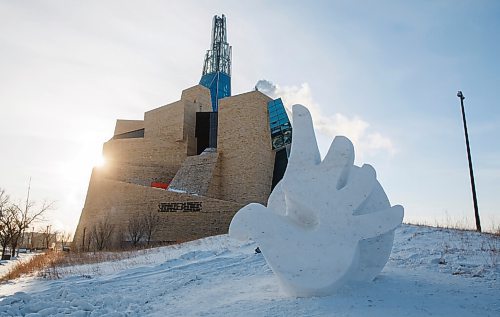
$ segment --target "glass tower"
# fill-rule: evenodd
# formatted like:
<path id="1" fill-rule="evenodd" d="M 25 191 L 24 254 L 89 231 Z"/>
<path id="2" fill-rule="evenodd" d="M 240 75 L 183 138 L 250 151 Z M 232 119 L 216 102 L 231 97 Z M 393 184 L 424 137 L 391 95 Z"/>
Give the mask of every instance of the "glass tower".
<path id="1" fill-rule="evenodd" d="M 278 99 L 270 101 L 268 104 L 269 115 L 272 144 L 273 150 L 278 151 L 285 148 L 287 145 L 291 144 L 292 138 L 292 127 L 282 101 L 280 97 Z"/>
<path id="2" fill-rule="evenodd" d="M 281 98 L 269 101 L 268 104 L 269 117 L 272 145 L 272 149 L 276 152 L 272 183 L 272 190 L 276 186 L 283 177 L 286 170 L 292 139 L 292 127 Z"/>

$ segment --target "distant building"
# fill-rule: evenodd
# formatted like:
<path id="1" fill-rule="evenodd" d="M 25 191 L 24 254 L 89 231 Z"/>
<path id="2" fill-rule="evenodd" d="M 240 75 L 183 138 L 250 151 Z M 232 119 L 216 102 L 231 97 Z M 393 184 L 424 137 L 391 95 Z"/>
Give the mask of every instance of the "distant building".
<path id="1" fill-rule="evenodd" d="M 147 111 L 142 120 L 117 120 L 113 137 L 103 145 L 106 166 L 93 169 L 89 185 L 86 200 L 74 238 L 75 248 L 88 248 L 92 233 L 104 222 L 112 233 L 109 239 L 114 246 L 127 240 L 127 228 L 142 215 L 153 212 L 159 216 L 158 230 L 152 237 L 153 243 L 180 242 L 218 234 L 226 233 L 232 217 L 244 205 L 253 202 L 266 203 L 272 188 L 282 177 L 286 167 L 288 150 L 291 142 L 291 126 L 280 98 L 275 101 L 258 91 L 252 91 L 231 97 L 230 87 L 231 49 L 226 40 L 225 17 L 215 17 L 213 25 L 211 49 L 207 52 L 200 84 L 184 90 L 179 101 Z"/>
<path id="2" fill-rule="evenodd" d="M 20 237 L 18 247 L 20 249 L 35 250 L 54 249 L 62 243 L 57 238 L 57 234 L 53 233 L 39 232 L 32 231 L 30 232 L 24 232 L 22 236 Z"/>

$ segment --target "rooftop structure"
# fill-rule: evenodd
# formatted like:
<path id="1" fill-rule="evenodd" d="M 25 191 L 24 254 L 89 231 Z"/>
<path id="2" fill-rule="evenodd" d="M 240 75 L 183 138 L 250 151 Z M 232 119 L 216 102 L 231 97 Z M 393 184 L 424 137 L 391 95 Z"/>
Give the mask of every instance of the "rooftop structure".
<path id="1" fill-rule="evenodd" d="M 210 89 L 212 104 L 212 108 L 214 112 L 218 112 L 218 100 L 231 95 L 231 52 L 232 48 L 227 41 L 226 18 L 223 14 L 220 18 L 217 14 L 213 19 L 211 44 L 211 48 L 206 52 L 202 74 L 202 76 L 199 83 Z"/>

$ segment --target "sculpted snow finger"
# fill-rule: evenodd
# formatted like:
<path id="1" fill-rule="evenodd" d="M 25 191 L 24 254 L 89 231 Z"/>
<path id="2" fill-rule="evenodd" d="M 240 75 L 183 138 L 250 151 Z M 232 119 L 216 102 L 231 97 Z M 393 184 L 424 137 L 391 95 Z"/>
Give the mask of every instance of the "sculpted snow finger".
<path id="1" fill-rule="evenodd" d="M 328 152 L 321 164 L 321 168 L 324 172 L 328 172 L 332 174 L 332 182 L 336 182 L 336 188 L 339 189 L 345 186 L 351 167 L 354 162 L 354 149 L 352 144 L 348 138 L 341 136 L 336 136 L 332 143 Z"/>
<path id="2" fill-rule="evenodd" d="M 283 215 L 275 214 L 267 208 L 260 204 L 252 203 L 241 209 L 234 217 L 229 228 L 229 235 L 236 239 L 244 241 L 245 240 L 251 239 L 258 243 L 262 243 L 266 244 L 266 240 L 274 240 L 278 239 L 282 232 L 292 232 L 301 228 L 293 228 L 294 224 Z"/>
<path id="3" fill-rule="evenodd" d="M 397 205 L 386 210 L 378 211 L 372 213 L 361 215 L 356 216 L 357 219 L 356 226 L 359 226 L 361 235 L 359 239 L 367 239 L 379 236 L 384 234 L 395 229 L 402 223 L 403 215 L 403 206 Z"/>
<path id="4" fill-rule="evenodd" d="M 336 137 L 324 161 L 320 162 L 319 154 L 309 111 L 303 106 L 296 104 L 293 108 L 294 127 L 291 152 L 288 166 L 283 178 L 270 195 L 267 207 L 257 204 L 250 204 L 243 208 L 236 214 L 231 223 L 229 233 L 236 238 L 250 238 L 257 242 L 267 262 L 280 281 L 282 288 L 292 296 L 312 296 L 333 294 L 338 288 L 351 284 L 371 281 L 382 269 L 389 258 L 394 238 L 394 230 L 401 224 L 403 217 L 403 207 L 399 205 L 392 207 L 376 177 L 376 172 L 372 166 L 365 164 L 361 168 L 354 165 L 354 149 L 350 139 L 341 136 Z"/>
<path id="5" fill-rule="evenodd" d="M 262 212 L 263 208 L 265 211 L 265 207 L 259 204 L 252 203 L 246 206 L 239 210 L 232 220 L 229 229 L 229 235 L 232 237 L 242 241 L 247 240 L 251 238 L 255 238 L 255 231 L 259 226 L 259 221 L 258 217 Z"/>
<path id="6" fill-rule="evenodd" d="M 349 215 L 367 200 L 373 189 L 376 183 L 376 174 L 374 168 L 365 163 L 362 168 L 355 170 L 348 179 L 347 184 L 343 188 L 339 189 L 338 204 L 339 212 L 343 212 Z"/>
<path id="7" fill-rule="evenodd" d="M 292 144 L 292 148 L 289 160 L 288 168 L 300 170 L 320 163 L 321 159 L 316 140 L 311 116 L 307 108 L 301 105 L 293 105 L 293 112 L 294 131 Z M 298 140 L 295 143 L 293 140 Z"/>

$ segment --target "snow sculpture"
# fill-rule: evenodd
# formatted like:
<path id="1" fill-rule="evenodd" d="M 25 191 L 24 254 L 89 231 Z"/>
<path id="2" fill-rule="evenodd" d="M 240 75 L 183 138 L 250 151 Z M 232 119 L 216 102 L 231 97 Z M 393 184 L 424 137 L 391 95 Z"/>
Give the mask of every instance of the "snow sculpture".
<path id="1" fill-rule="evenodd" d="M 279 280 L 284 290 L 291 295 L 303 297 L 331 294 L 340 287 L 347 284 L 370 281 L 383 269 L 389 257 L 392 247 L 395 228 L 401 224 L 403 217 L 403 207 L 398 205 L 392 207 L 376 177 L 375 169 L 366 164 L 361 167 L 354 166 L 354 147 L 348 138 L 341 136 L 335 138 L 325 158 L 321 160 L 309 111 L 303 105 L 294 105 L 293 110 L 293 136 L 291 152 L 286 172 L 283 178 L 270 195 L 267 207 L 254 203 L 245 206 L 234 216 L 229 229 L 230 236 L 241 240 L 252 239 L 257 243 L 267 262 Z"/>

